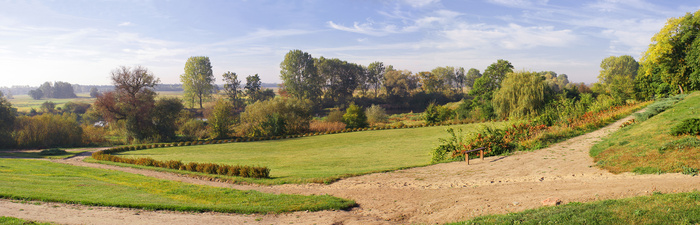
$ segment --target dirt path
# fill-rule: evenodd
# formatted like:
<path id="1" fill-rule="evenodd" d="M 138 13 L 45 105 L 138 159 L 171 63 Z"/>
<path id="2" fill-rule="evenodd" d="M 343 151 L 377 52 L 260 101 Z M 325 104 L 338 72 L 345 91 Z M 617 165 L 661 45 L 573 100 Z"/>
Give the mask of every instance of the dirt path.
<path id="1" fill-rule="evenodd" d="M 349 211 L 300 212 L 276 215 L 240 215 L 234 214 L 159 212 L 103 207 L 92 207 L 47 203 L 39 205 L 15 203 L 8 200 L 0 200 L 0 215 L 10 216 L 35 220 L 72 224 L 189 224 L 195 221 L 199 223 L 236 224 L 385 224 L 440 223 L 464 220 L 481 215 L 515 212 L 542 206 L 541 201 L 550 197 L 561 199 L 563 203 L 622 198 L 650 194 L 655 191 L 666 193 L 691 191 L 700 188 L 700 178 L 677 174 L 650 175 L 612 174 L 594 167 L 588 151 L 595 142 L 617 129 L 628 117 L 604 128 L 534 152 L 520 152 L 510 156 L 489 157 L 484 160 L 472 160 L 470 166 L 462 162 L 448 163 L 387 173 L 373 174 L 345 179 L 329 185 L 316 184 L 268 186 L 236 185 L 198 179 L 175 174 L 81 162 L 83 156 L 55 161 L 75 165 L 117 170 L 159 178 L 199 184 L 275 193 L 316 194 L 326 194 L 354 200 L 361 206 Z"/>

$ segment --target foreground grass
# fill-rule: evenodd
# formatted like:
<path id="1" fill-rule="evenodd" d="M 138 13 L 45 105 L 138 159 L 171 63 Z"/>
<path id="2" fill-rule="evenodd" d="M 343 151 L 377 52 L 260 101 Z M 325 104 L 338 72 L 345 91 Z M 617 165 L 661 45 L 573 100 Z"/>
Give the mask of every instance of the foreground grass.
<path id="1" fill-rule="evenodd" d="M 69 203 L 100 206 L 110 206 L 159 210 L 194 211 L 210 211 L 232 213 L 273 213 L 308 210 L 313 211 L 332 209 L 344 209 L 354 206 L 355 202 L 326 195 L 321 196 L 281 195 L 262 193 L 255 191 L 243 191 L 231 189 L 188 184 L 172 181 L 160 180 L 153 178 L 121 172 L 89 168 L 78 167 L 38 160 L 8 159 L 0 159 L 0 197 L 14 199 Z"/>
<path id="2" fill-rule="evenodd" d="M 682 172 L 689 174 L 697 173 L 697 169 L 700 168 L 700 146 L 677 149 L 660 150 L 663 146 L 675 141 L 694 136 L 674 136 L 670 134 L 671 128 L 687 118 L 700 118 L 700 92 L 695 92 L 665 111 L 643 122 L 620 129 L 595 145 L 591 150 L 590 154 L 596 161 L 597 165 L 614 173 L 628 172 L 647 173 Z"/>
<path id="3" fill-rule="evenodd" d="M 25 220 L 11 217 L 0 216 L 0 224 L 7 225 L 51 225 L 55 223 L 48 223 L 29 221 Z"/>
<path id="4" fill-rule="evenodd" d="M 690 193 L 668 194 L 660 194 L 616 200 L 607 200 L 588 203 L 580 203 L 574 202 L 566 205 L 527 210 L 522 212 L 503 215 L 494 215 L 479 217 L 472 220 L 451 224 L 577 224 L 700 224 L 700 192 L 695 191 Z"/>
<path id="5" fill-rule="evenodd" d="M 123 156 L 148 157 L 163 161 L 168 160 L 181 160 L 185 162 L 207 162 L 220 164 L 262 166 L 271 168 L 270 179 L 259 179 L 229 178 L 234 180 L 253 183 L 270 184 L 321 182 L 331 182 L 340 178 L 382 171 L 389 171 L 403 168 L 429 165 L 431 157 L 429 152 L 438 142 L 438 138 L 447 137 L 446 126 L 436 126 L 436 127 L 367 131 L 315 136 L 292 139 L 193 146 L 162 148 L 134 151 L 119 153 Z M 484 124 L 469 124 L 467 125 L 453 125 L 468 132 L 475 130 Z M 502 123 L 488 123 L 494 126 L 502 126 Z"/>

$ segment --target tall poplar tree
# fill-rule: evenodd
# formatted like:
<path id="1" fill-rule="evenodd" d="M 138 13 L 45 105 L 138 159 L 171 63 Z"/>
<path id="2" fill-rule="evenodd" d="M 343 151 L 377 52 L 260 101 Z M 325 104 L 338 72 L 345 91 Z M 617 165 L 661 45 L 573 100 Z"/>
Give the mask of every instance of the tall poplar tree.
<path id="1" fill-rule="evenodd" d="M 183 88 L 185 93 L 185 98 L 189 100 L 198 100 L 200 108 L 203 108 L 202 104 L 204 99 L 210 98 L 215 89 L 214 84 L 215 78 L 212 71 L 212 67 L 209 58 L 205 56 L 193 56 L 188 59 L 184 69 L 185 73 L 180 76 L 180 79 L 183 84 Z"/>

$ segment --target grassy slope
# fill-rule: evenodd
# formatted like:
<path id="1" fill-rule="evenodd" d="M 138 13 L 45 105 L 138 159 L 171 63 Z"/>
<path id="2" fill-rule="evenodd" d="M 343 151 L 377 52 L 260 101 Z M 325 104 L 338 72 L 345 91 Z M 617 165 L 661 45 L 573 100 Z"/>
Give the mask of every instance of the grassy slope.
<path id="1" fill-rule="evenodd" d="M 179 182 L 160 180 L 153 178 L 116 171 L 78 167 L 38 160 L 0 159 L 0 197 L 7 198 L 83 204 L 151 209 L 160 209 L 186 211 L 210 211 L 240 213 L 260 213 L 310 210 L 341 209 L 353 206 L 354 202 L 329 196 L 274 195 L 255 191 L 241 191 L 232 189 L 186 184 Z"/>
<path id="2" fill-rule="evenodd" d="M 692 193 L 669 194 L 655 194 L 651 196 L 646 196 L 617 200 L 609 200 L 587 203 L 570 203 L 566 205 L 528 210 L 522 212 L 503 215 L 494 215 L 479 217 L 472 220 L 453 224 L 696 224 L 700 223 L 700 192 L 690 192 Z"/>
<path id="3" fill-rule="evenodd" d="M 369 131 L 314 136 L 294 139 L 194 146 L 163 148 L 135 151 L 120 153 L 124 155 L 138 157 L 149 157 L 159 160 L 181 160 L 185 162 L 210 162 L 222 164 L 258 165 L 270 167 L 272 179 L 252 180 L 237 179 L 250 182 L 270 184 L 310 182 L 328 182 L 343 176 L 426 165 L 430 162 L 430 150 L 438 144 L 438 138 L 447 137 L 446 126 Z M 454 125 L 468 132 L 484 125 L 480 124 Z M 503 123 L 495 123 L 499 126 Z"/>
<path id="4" fill-rule="evenodd" d="M 610 135 L 601 142 L 597 143 L 591 150 L 591 154 L 599 166 L 614 173 L 637 171 L 642 173 L 657 172 L 682 172 L 684 168 L 700 168 L 700 148 L 670 151 L 661 154 L 658 149 L 666 143 L 683 138 L 670 135 L 671 128 L 687 118 L 700 118 L 700 91 L 691 94 L 671 108 L 641 123 L 626 127 Z"/>

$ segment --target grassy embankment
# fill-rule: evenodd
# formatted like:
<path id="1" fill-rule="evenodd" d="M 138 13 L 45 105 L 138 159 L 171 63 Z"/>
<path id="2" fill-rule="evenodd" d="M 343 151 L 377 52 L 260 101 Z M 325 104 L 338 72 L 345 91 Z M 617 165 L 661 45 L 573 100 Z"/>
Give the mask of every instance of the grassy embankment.
<path id="1" fill-rule="evenodd" d="M 451 223 L 455 225 L 460 224 L 696 224 L 700 223 L 700 192 L 690 192 L 692 193 L 662 194 L 656 193 L 650 196 L 645 196 L 616 200 L 607 200 L 588 203 L 573 202 L 562 206 L 546 207 L 502 215 L 493 215 L 478 217 L 468 221 Z"/>
<path id="2" fill-rule="evenodd" d="M 210 211 L 232 213 L 272 213 L 309 210 L 314 211 L 332 209 L 344 209 L 354 206 L 355 202 L 326 195 L 316 196 L 289 195 L 285 194 L 278 195 L 262 193 L 255 191 L 243 191 L 225 188 L 220 188 L 163 180 L 116 171 L 78 167 L 39 160 L 15 159 L 0 159 L 0 197 L 12 199 L 82 204 L 87 205 L 125 207 L 158 210 L 195 211 Z"/>
<path id="3" fill-rule="evenodd" d="M 331 182 L 344 177 L 352 176 L 382 171 L 389 171 L 404 168 L 428 165 L 431 159 L 430 151 L 438 142 L 438 138 L 447 138 L 446 126 L 435 126 L 418 128 L 366 131 L 267 141 L 233 143 L 161 148 L 126 152 L 120 153 L 121 156 L 131 156 L 139 158 L 148 157 L 161 161 L 172 160 L 181 160 L 185 162 L 203 162 L 234 165 L 251 165 L 266 166 L 271 169 L 271 179 L 251 179 L 235 177 L 224 177 L 232 180 L 252 183 L 271 184 L 321 182 Z M 503 126 L 503 123 L 499 123 L 455 125 L 451 126 L 461 128 L 468 132 L 485 125 L 494 126 Z M 119 164 L 123 166 L 134 166 L 126 164 Z"/>
<path id="4" fill-rule="evenodd" d="M 688 174 L 696 174 L 700 166 L 700 145 L 697 145 L 697 136 L 688 135 L 682 136 L 674 136 L 670 134 L 671 128 L 688 118 L 700 118 L 700 92 L 696 92 L 689 95 L 665 111 L 644 121 L 625 127 L 610 135 L 592 148 L 590 153 L 600 167 L 615 173 L 627 172 L 648 173 L 682 172 Z M 687 142 L 688 146 L 683 147 L 684 143 L 678 143 L 682 140 Z M 694 137 L 696 145 L 692 143 Z"/>

